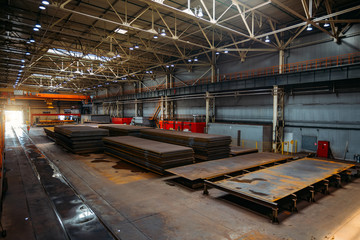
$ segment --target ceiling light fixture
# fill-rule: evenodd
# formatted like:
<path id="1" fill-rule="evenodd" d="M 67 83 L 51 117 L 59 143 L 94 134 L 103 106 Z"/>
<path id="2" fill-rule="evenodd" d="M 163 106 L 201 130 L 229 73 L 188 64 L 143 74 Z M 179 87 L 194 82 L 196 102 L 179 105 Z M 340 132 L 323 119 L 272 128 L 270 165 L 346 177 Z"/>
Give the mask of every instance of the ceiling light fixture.
<path id="1" fill-rule="evenodd" d="M 134 47 L 135 49 L 139 49 L 139 45 L 136 44 Z"/>
<path id="2" fill-rule="evenodd" d="M 50 3 L 49 1 L 45 0 L 43 0 L 42 3 L 42 4 L 47 5 L 51 4 Z"/>
<path id="3" fill-rule="evenodd" d="M 39 9 L 44 10 L 47 8 L 43 5 L 41 5 L 40 4 Z"/>
<path id="4" fill-rule="evenodd" d="M 198 58 L 196 56 L 194 59 L 195 62 L 198 62 Z"/>
<path id="5" fill-rule="evenodd" d="M 192 62 L 192 60 L 190 59 L 188 59 L 188 62 Z"/>
<path id="6" fill-rule="evenodd" d="M 166 36 L 166 32 L 165 29 L 162 29 L 161 34 L 162 36 Z"/>
<path id="7" fill-rule="evenodd" d="M 35 31 L 39 31 L 39 28 L 35 27 L 32 29 Z"/>
<path id="8" fill-rule="evenodd" d="M 200 18 L 204 16 L 203 13 L 203 11 L 201 7 L 199 6 L 194 9 L 195 15 L 195 16 L 200 17 Z"/>
<path id="9" fill-rule="evenodd" d="M 30 52 L 28 52 L 24 53 L 28 56 L 30 55 Z"/>
<path id="10" fill-rule="evenodd" d="M 174 64 L 171 64 L 171 67 L 174 67 Z"/>
<path id="11" fill-rule="evenodd" d="M 40 28 L 41 28 L 41 25 L 38 21 L 35 25 L 35 27 Z"/>
<path id="12" fill-rule="evenodd" d="M 153 38 L 155 39 L 158 39 L 158 36 L 156 35 L 155 34 Z"/>
<path id="13" fill-rule="evenodd" d="M 224 52 L 225 53 L 227 54 L 229 52 L 226 48 Z"/>
<path id="14" fill-rule="evenodd" d="M 324 25 L 324 27 L 329 27 L 331 25 L 327 22 L 325 22 Z M 328 21 L 328 19 L 325 19 L 325 21 Z"/>
<path id="15" fill-rule="evenodd" d="M 118 28 L 113 31 L 120 34 L 125 34 L 129 31 L 119 28 Z"/>
<path id="16" fill-rule="evenodd" d="M 220 53 L 221 52 L 216 52 L 216 55 L 219 55 Z"/>
<path id="17" fill-rule="evenodd" d="M 32 37 L 34 36 L 31 36 L 29 41 L 30 43 L 34 43 L 35 41 L 36 40 Z"/>
<path id="18" fill-rule="evenodd" d="M 23 59 L 20 61 L 23 63 L 26 61 Z"/>
<path id="19" fill-rule="evenodd" d="M 311 24 L 308 24 L 307 28 L 305 29 L 308 31 L 312 31 L 313 29 Z"/>
<path id="20" fill-rule="evenodd" d="M 135 49 L 133 47 L 129 47 L 129 51 L 130 49 L 131 51 Z"/>
<path id="21" fill-rule="evenodd" d="M 270 39 L 269 36 L 266 36 L 265 41 L 266 43 L 270 43 Z"/>

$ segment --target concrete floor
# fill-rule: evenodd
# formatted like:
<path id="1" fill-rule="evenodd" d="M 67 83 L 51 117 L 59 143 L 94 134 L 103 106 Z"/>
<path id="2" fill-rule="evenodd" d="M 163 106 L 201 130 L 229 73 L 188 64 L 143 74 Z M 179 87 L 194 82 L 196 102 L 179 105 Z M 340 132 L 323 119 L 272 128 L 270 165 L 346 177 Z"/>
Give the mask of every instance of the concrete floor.
<path id="1" fill-rule="evenodd" d="M 201 191 L 193 191 L 166 181 L 174 176 L 160 176 L 125 163 L 120 162 L 115 158 L 101 154 L 75 155 L 68 152 L 47 139 L 41 128 L 31 128 L 30 135 L 37 146 L 48 158 L 54 162 L 63 174 L 87 203 L 104 223 L 113 230 L 119 238 L 126 239 L 187 240 L 197 240 L 204 239 L 209 240 L 236 239 L 240 240 L 261 239 L 273 240 L 278 239 L 307 239 L 311 240 L 326 239 L 334 239 L 355 240 L 360 239 L 360 205 L 358 201 L 360 197 L 360 179 L 355 180 L 327 196 L 321 197 L 316 203 L 299 205 L 299 213 L 289 215 L 282 219 L 279 225 L 271 224 L 267 218 L 258 215 L 223 199 L 224 193 L 214 189 L 210 189 L 210 196 L 203 196 Z"/>

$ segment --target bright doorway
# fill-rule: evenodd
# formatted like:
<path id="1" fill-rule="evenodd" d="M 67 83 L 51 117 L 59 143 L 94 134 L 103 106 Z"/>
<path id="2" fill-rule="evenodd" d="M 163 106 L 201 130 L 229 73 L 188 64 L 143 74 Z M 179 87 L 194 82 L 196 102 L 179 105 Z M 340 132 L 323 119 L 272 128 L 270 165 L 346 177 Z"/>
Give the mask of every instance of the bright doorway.
<path id="1" fill-rule="evenodd" d="M 12 125 L 14 126 L 18 125 L 22 125 L 24 123 L 23 120 L 23 112 L 21 111 L 5 111 L 5 120 L 6 124 Z"/>

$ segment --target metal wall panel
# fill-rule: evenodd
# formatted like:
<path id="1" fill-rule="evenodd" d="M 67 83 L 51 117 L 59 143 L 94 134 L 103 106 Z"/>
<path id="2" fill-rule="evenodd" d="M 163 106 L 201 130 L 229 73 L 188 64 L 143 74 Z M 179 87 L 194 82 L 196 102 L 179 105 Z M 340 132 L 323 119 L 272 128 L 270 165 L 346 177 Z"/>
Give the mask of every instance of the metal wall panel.
<path id="1" fill-rule="evenodd" d="M 271 144 L 271 129 L 269 126 L 257 125 L 233 124 L 217 123 L 209 123 L 208 134 L 214 134 L 231 136 L 232 140 L 232 145 L 236 145 L 237 141 L 238 131 L 241 131 L 241 144 L 244 143 L 245 147 L 251 148 L 255 148 L 257 143 L 258 148 L 260 152 L 265 151 L 269 151 Z"/>

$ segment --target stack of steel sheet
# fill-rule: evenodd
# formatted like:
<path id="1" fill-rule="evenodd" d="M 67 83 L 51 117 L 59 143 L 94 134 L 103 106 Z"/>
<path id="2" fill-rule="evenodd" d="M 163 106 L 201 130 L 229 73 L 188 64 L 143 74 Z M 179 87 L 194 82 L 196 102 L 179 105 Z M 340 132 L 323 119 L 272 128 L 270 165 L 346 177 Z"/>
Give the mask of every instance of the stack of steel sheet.
<path id="1" fill-rule="evenodd" d="M 108 135 L 108 130 L 85 126 L 57 126 L 54 128 L 55 134 L 55 139 L 56 143 L 64 147 L 70 151 L 74 153 L 86 153 L 99 152 L 103 151 L 103 145 L 102 138 Z"/>
<path id="2" fill-rule="evenodd" d="M 117 137 L 105 137 L 103 140 L 105 147 L 105 153 L 113 156 L 158 173 L 163 174 L 165 169 L 192 163 L 194 162 L 193 151 L 191 148 L 170 144 L 129 136 L 119 136 Z"/>
<path id="3" fill-rule="evenodd" d="M 54 127 L 45 127 L 44 130 L 48 138 L 54 141 L 55 141 L 55 136 Z"/>
<path id="4" fill-rule="evenodd" d="M 129 125 L 111 124 L 107 124 L 105 125 L 99 125 L 99 128 L 108 129 L 109 131 L 109 135 L 112 136 L 140 136 L 140 130 L 145 129 L 152 129 L 151 127 L 139 126 Z"/>
<path id="5" fill-rule="evenodd" d="M 212 160 L 224 158 L 229 157 L 230 153 L 230 149 L 231 137 L 229 136 L 216 135 L 197 133 L 187 132 L 173 131 L 157 129 L 145 129 L 140 131 L 142 137 L 158 141 L 174 144 L 190 147 L 192 147 L 194 151 L 196 159 L 202 161 Z"/>

